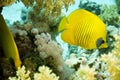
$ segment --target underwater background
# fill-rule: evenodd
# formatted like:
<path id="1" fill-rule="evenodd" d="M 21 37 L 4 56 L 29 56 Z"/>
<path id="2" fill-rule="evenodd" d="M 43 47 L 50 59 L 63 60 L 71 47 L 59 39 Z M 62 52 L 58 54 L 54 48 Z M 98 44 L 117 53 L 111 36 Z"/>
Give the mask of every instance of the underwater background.
<path id="1" fill-rule="evenodd" d="M 120 0 L 0 0 L 0 80 L 120 80 Z M 84 48 L 79 45 L 76 46 L 68 43 L 61 38 L 62 32 L 58 31 L 59 26 L 64 16 L 68 17 L 74 11 L 78 9 L 83 9 L 88 11 L 94 14 L 100 18 L 104 23 L 106 28 L 106 41 L 108 46 L 107 48 L 103 48 L 87 49 Z M 73 33 L 69 32 L 70 35 L 73 35 Z M 88 41 L 85 42 L 92 44 Z M 99 31 L 99 28 L 95 31 Z M 73 16 L 78 16 L 77 14 Z M 66 36 L 64 37 L 68 37 L 70 36 Z M 87 15 L 82 15 L 85 16 Z"/>

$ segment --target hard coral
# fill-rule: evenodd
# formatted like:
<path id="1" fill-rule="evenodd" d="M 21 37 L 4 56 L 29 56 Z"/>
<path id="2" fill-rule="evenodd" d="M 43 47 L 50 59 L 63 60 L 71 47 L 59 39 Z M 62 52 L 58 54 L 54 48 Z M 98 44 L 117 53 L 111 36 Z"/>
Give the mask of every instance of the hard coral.
<path id="1" fill-rule="evenodd" d="M 70 67 L 72 67 L 78 63 L 82 62 L 78 59 L 80 58 L 77 58 L 75 54 L 71 54 L 70 57 L 70 59 L 67 59 L 65 62 L 65 64 L 69 66 Z"/>
<path id="2" fill-rule="evenodd" d="M 29 75 L 30 73 L 30 71 L 26 71 L 24 66 L 20 67 L 19 67 L 16 73 L 16 76 L 14 77 L 9 77 L 9 80 L 31 80 Z"/>
<path id="3" fill-rule="evenodd" d="M 120 37 L 117 35 L 114 36 L 116 41 L 115 46 L 116 48 L 112 50 L 113 51 L 108 54 L 106 54 L 102 55 L 102 61 L 106 62 L 106 69 L 110 74 L 110 78 L 113 80 L 120 80 L 120 76 L 119 78 L 120 72 L 120 52 L 119 54 L 120 50 Z"/>
<path id="4" fill-rule="evenodd" d="M 38 70 L 39 72 L 34 74 L 34 80 L 58 80 L 59 78 L 60 77 L 56 76 L 57 75 L 51 72 L 53 71 L 48 68 L 50 67 L 45 66 L 41 66 L 41 68 L 40 66 Z"/>
<path id="5" fill-rule="evenodd" d="M 5 6 L 6 6 L 10 5 L 16 1 L 17 0 L 0 0 L 0 7 Z"/>
<path id="6" fill-rule="evenodd" d="M 96 80 L 95 76 L 95 72 L 96 73 L 94 68 L 89 68 L 89 66 L 85 65 L 87 66 L 82 66 L 77 70 L 79 71 L 75 71 L 77 72 L 71 76 L 70 79 L 71 80 Z"/>
<path id="7" fill-rule="evenodd" d="M 50 67 L 45 66 L 40 66 L 38 69 L 39 72 L 34 73 L 34 79 L 31 79 L 30 74 L 31 72 L 27 70 L 26 70 L 24 66 L 21 67 L 20 66 L 16 72 L 16 76 L 14 77 L 9 77 L 9 80 L 58 80 L 59 78 L 60 77 L 56 76 L 57 75 L 51 72 L 53 71 L 48 68 Z"/>

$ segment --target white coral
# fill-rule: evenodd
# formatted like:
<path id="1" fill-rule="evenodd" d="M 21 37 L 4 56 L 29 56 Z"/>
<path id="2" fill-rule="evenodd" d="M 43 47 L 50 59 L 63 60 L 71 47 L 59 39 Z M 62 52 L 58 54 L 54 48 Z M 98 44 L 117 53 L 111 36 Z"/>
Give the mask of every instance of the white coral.
<path id="1" fill-rule="evenodd" d="M 30 76 L 28 75 L 30 75 L 30 71 L 26 71 L 24 66 L 20 67 L 22 68 L 19 67 L 16 73 L 16 76 L 14 77 L 9 77 L 9 80 L 31 80 Z"/>
<path id="2" fill-rule="evenodd" d="M 51 72 L 53 71 L 48 68 L 50 67 L 42 66 L 40 67 L 39 67 L 38 71 L 39 69 L 39 73 L 35 73 L 34 76 L 34 80 L 58 80 L 60 78 L 58 77 L 53 73 Z"/>
<path id="3" fill-rule="evenodd" d="M 70 59 L 67 59 L 65 62 L 65 64 L 69 66 L 69 67 L 73 67 L 74 65 L 81 62 L 79 59 L 79 57 L 78 59 L 74 53 L 70 55 Z"/>
<path id="4" fill-rule="evenodd" d="M 75 71 L 77 72 L 71 76 L 70 79 L 71 80 L 96 80 L 95 76 L 96 72 L 95 73 L 95 68 L 90 68 L 89 66 L 85 65 L 81 65 L 81 67 L 77 70 L 79 71 Z"/>
<path id="5" fill-rule="evenodd" d="M 51 72 L 53 71 L 48 68 L 50 67 L 44 66 L 40 66 L 38 69 L 39 72 L 38 73 L 34 73 L 34 80 L 59 80 L 59 77 L 57 76 L 55 76 L 57 75 Z M 24 66 L 20 67 L 22 68 L 19 67 L 16 73 L 16 76 L 14 77 L 9 77 L 9 80 L 31 80 L 30 75 L 30 71 L 26 71 Z"/>

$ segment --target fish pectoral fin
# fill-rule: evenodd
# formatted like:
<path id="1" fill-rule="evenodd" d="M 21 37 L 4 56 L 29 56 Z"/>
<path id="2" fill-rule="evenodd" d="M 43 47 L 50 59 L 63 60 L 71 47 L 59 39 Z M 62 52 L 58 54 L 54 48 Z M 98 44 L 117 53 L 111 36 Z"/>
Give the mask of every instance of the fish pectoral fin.
<path id="1" fill-rule="evenodd" d="M 74 38 L 74 34 L 73 34 L 72 30 L 68 29 L 70 30 L 66 29 L 68 30 L 63 31 L 61 36 L 62 40 L 70 44 L 76 45 Z"/>

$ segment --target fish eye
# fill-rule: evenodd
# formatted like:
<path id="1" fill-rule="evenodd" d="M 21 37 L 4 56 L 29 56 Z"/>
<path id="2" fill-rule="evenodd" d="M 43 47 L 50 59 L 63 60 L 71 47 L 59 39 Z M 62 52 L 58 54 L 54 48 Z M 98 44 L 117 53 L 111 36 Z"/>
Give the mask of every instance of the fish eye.
<path id="1" fill-rule="evenodd" d="M 102 46 L 100 45 L 103 44 L 105 41 L 101 38 L 98 38 L 96 42 L 96 46 L 98 47 Z"/>

